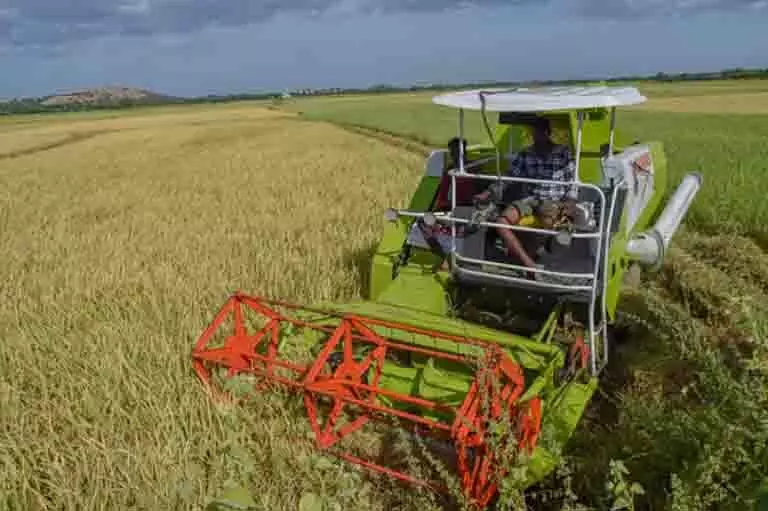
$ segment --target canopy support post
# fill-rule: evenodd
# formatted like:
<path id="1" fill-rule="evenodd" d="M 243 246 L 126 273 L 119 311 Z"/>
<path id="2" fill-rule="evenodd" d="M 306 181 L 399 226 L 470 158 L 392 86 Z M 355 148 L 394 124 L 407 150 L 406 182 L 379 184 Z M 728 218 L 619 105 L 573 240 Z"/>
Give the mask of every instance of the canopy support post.
<path id="1" fill-rule="evenodd" d="M 583 122 L 584 112 L 580 110 L 577 114 L 577 126 L 576 147 L 575 162 L 574 179 L 576 183 L 580 182 L 579 172 L 580 168 L 580 161 L 582 141 L 583 127 Z"/>
<path id="2" fill-rule="evenodd" d="M 609 157 L 613 155 L 614 147 L 614 143 L 616 116 L 616 107 L 612 107 L 610 111 L 610 123 L 609 142 L 608 155 Z"/>

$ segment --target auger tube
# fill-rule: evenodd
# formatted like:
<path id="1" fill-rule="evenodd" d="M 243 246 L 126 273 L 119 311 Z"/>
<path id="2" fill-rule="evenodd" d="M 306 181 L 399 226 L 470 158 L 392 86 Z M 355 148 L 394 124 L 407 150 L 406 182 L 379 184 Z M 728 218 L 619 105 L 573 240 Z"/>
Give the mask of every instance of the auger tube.
<path id="1" fill-rule="evenodd" d="M 655 268 L 659 268 L 665 257 L 670 242 L 686 214 L 702 183 L 703 177 L 699 172 L 689 172 L 682 180 L 652 228 L 630 239 L 627 245 L 627 256 L 640 263 Z"/>

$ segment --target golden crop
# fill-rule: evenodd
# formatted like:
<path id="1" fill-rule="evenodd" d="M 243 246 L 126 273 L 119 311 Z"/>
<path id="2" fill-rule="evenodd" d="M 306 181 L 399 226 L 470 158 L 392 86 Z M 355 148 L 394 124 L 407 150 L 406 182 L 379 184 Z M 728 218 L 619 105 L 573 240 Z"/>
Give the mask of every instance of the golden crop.
<path id="1" fill-rule="evenodd" d="M 229 293 L 236 289 L 298 301 L 347 300 L 359 297 L 369 251 L 382 229 L 384 207 L 404 204 L 423 169 L 423 157 L 340 129 L 251 106 L 217 106 L 111 118 L 89 116 L 1 125 L 0 140 L 0 372 L 0 502 L 12 509 L 197 509 L 224 487 L 234 465 L 223 456 L 231 438 L 248 434 L 261 456 L 256 466 L 265 479 L 261 494 L 273 509 L 294 508 L 304 486 L 322 482 L 294 458 L 299 448 L 279 436 L 298 431 L 295 416 L 275 405 L 266 405 L 247 423 L 228 423 L 228 415 L 217 413 L 191 372 L 190 347 Z"/>
<path id="2" fill-rule="evenodd" d="M 455 112 L 430 106 L 428 94 L 343 98 L 310 98 L 284 104 L 284 110 L 303 111 L 303 116 L 247 105 L 157 108 L 125 112 L 0 119 L 0 496 L 0 509 L 198 509 L 230 483 L 246 483 L 264 509 L 295 509 L 308 492 L 326 496 L 342 509 L 429 509 L 428 500 L 387 480 L 367 478 L 318 454 L 298 440 L 309 438 L 301 400 L 267 396 L 246 409 L 215 406 L 191 374 L 191 345 L 234 289 L 301 302 L 360 298 L 371 251 L 381 232 L 383 208 L 406 203 L 423 170 L 423 156 L 395 136 L 442 146 L 457 130 Z M 768 329 L 768 227 L 765 119 L 759 115 L 708 115 L 764 112 L 765 81 L 741 81 L 733 83 L 648 84 L 652 102 L 619 116 L 619 126 L 629 139 L 662 140 L 668 155 L 671 191 L 685 171 L 701 170 L 706 178 L 660 273 L 626 294 L 620 313 L 630 327 L 630 340 L 612 345 L 610 374 L 570 445 L 572 475 L 548 483 L 559 495 L 572 485 L 582 503 L 603 505 L 613 459 L 627 460 L 630 480 L 642 482 L 648 493 L 637 503 L 658 509 L 674 503 L 699 509 L 731 503 L 747 510 L 747 494 L 764 474 L 767 441 Z M 477 115 L 468 115 L 470 142 L 486 141 Z M 348 132 L 325 121 L 381 130 L 372 137 Z"/>

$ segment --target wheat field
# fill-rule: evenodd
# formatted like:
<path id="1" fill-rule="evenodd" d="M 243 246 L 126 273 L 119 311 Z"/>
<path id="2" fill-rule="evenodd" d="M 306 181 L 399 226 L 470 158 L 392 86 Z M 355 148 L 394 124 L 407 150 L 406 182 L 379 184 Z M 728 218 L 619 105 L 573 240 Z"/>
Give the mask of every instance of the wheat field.
<path id="1" fill-rule="evenodd" d="M 300 401 L 267 396 L 248 408 L 214 405 L 192 375 L 191 346 L 230 293 L 236 289 L 306 303 L 362 298 L 371 249 L 381 233 L 383 208 L 405 205 L 423 170 L 424 144 L 443 145 L 457 129 L 453 112 L 433 109 L 423 95 L 291 101 L 278 110 L 261 103 L 146 109 L 134 112 L 20 117 L 0 120 L 0 341 L 0 509 L 200 510 L 231 485 L 247 485 L 258 510 L 299 509 L 300 504 L 325 502 L 323 509 L 438 509 L 434 497 L 368 475 L 317 454 L 305 441 L 309 433 Z M 706 182 L 662 270 L 641 289 L 629 292 L 623 309 L 636 340 L 616 347 L 615 363 L 570 450 L 566 465 L 542 489 L 574 492 L 570 500 L 535 509 L 604 509 L 611 500 L 604 487 L 614 459 L 627 464 L 628 476 L 646 489 L 635 509 L 746 509 L 747 493 L 768 464 L 766 333 L 768 212 L 761 198 L 768 190 L 764 170 L 765 117 L 666 112 L 654 102 L 654 109 L 621 114 L 630 135 L 664 140 L 668 149 L 673 185 L 684 171 L 699 168 Z M 659 88 L 658 101 L 677 101 L 667 87 Z M 682 98 L 707 96 L 700 87 L 679 93 Z M 354 132 L 334 124 L 361 126 L 379 133 Z M 482 140 L 479 124 L 469 138 Z M 749 94 L 763 90 L 750 83 Z"/>
<path id="2" fill-rule="evenodd" d="M 378 237 L 384 207 L 404 204 L 421 171 L 422 159 L 416 155 L 324 124 L 303 122 L 292 116 L 250 106 L 225 106 L 115 119 L 86 118 L 54 123 L 44 121 L 3 127 L 0 137 L 0 261 L 0 449 L 0 508 L 15 510 L 56 509 L 199 509 L 236 475 L 237 457 L 226 458 L 229 446 L 256 445 L 253 479 L 263 481 L 257 493 L 266 509 L 294 509 L 303 492 L 335 492 L 345 508 L 366 492 L 385 491 L 359 482 L 355 472 L 337 478 L 335 464 L 313 473 L 314 456 L 300 462 L 302 449 L 284 438 L 305 432 L 290 411 L 265 401 L 257 415 L 235 420 L 239 412 L 215 409 L 192 375 L 191 346 L 231 291 L 238 290 L 304 302 L 359 298 L 365 255 Z M 364 509 L 385 509 L 388 501 L 381 495 Z"/>

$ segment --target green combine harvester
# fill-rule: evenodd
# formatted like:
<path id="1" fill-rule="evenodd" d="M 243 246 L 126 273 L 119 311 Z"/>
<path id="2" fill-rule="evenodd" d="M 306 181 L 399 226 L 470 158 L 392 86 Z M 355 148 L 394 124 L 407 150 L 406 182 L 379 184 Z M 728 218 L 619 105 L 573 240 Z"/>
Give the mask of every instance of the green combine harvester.
<path id="1" fill-rule="evenodd" d="M 521 490 L 536 484 L 556 467 L 561 448 L 567 443 L 592 396 L 609 358 L 610 334 L 625 277 L 634 268 L 659 268 L 670 241 L 702 184 L 699 173 L 688 173 L 660 212 L 666 189 L 666 162 L 662 143 L 651 141 L 622 144 L 615 130 L 616 108 L 646 101 L 636 88 L 595 86 L 455 92 L 436 96 L 433 103 L 458 110 L 459 138 L 463 139 L 465 110 L 480 111 L 491 143 L 467 148 L 459 143 L 452 163 L 446 150 L 435 150 L 427 159 L 425 173 L 406 210 L 387 209 L 383 234 L 372 263 L 368 301 L 346 304 L 323 304 L 310 308 L 238 292 L 230 298 L 194 346 L 193 365 L 202 382 L 219 390 L 234 376 L 245 378 L 259 391 L 278 385 L 301 393 L 318 448 L 388 476 L 438 489 L 445 488 L 445 481 L 415 475 L 355 447 L 354 436 L 392 425 L 418 438 L 455 474 L 461 491 L 480 509 L 492 504 L 503 482 Z M 538 181 L 505 175 L 509 159 L 532 142 L 533 126 L 546 118 L 554 142 L 567 145 L 575 159 L 576 207 L 545 226 L 529 215 L 514 225 L 499 222 L 498 212 L 521 195 L 520 186 Z M 503 247 L 501 229 L 511 229 L 538 265 L 526 268 Z M 479 192 L 502 181 L 508 184 L 504 193 L 493 193 L 484 201 L 458 197 L 463 186 Z M 525 466 L 525 477 L 513 476 L 513 467 Z M 494 133 L 488 121 L 489 112 L 498 117 Z"/>

